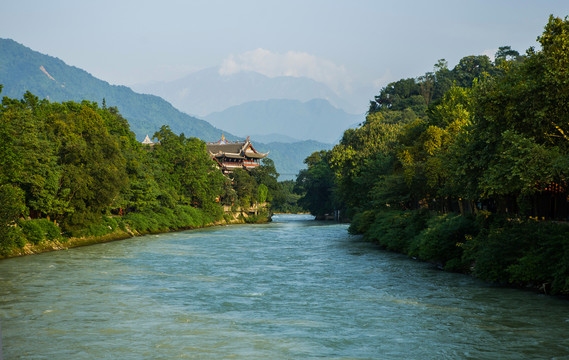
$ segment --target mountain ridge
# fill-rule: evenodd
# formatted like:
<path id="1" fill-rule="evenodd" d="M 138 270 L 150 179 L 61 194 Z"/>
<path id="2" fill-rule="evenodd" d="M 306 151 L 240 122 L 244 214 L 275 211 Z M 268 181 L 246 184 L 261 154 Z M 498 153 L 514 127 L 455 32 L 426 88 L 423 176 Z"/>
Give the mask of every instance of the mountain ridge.
<path id="1" fill-rule="evenodd" d="M 350 114 L 330 104 L 326 99 L 313 99 L 303 102 L 292 99 L 269 99 L 252 101 L 228 108 L 220 112 L 212 113 L 204 118 L 216 127 L 225 129 L 239 136 L 256 133 L 263 135 L 274 133 L 301 140 L 314 140 L 325 143 L 335 143 L 342 135 L 344 131 L 356 123 L 360 122 L 364 115 Z"/>
<path id="2" fill-rule="evenodd" d="M 136 84 L 132 85 L 133 89 L 140 92 L 157 95 L 162 97 L 181 110 L 200 117 L 204 117 L 214 112 L 222 111 L 232 106 L 236 106 L 246 102 L 274 99 L 293 99 L 303 101 L 308 101 L 315 98 L 325 99 L 338 108 L 349 109 L 355 109 L 351 104 L 339 96 L 331 89 L 327 85 L 305 77 L 280 76 L 271 77 L 252 71 L 243 71 L 228 75 L 220 75 L 217 67 L 210 67 L 189 74 L 176 80 Z"/>

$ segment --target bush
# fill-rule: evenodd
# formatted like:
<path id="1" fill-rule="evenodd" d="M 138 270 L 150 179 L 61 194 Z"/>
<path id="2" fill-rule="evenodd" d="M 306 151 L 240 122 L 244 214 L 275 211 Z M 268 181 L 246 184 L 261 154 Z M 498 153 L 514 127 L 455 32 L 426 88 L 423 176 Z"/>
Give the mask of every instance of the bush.
<path id="1" fill-rule="evenodd" d="M 250 224 L 257 223 L 264 223 L 270 220 L 270 214 L 268 210 L 266 209 L 260 209 L 256 215 L 250 215 L 246 217 L 243 217 L 243 218 L 245 222 Z"/>
<path id="2" fill-rule="evenodd" d="M 163 208 L 153 211 L 147 211 L 134 213 L 130 213 L 124 216 L 124 221 L 129 225 L 131 229 L 143 232 L 154 232 L 177 229 L 192 228 L 198 228 L 214 222 L 214 216 L 207 214 L 202 210 L 186 205 L 175 206 L 175 209 Z"/>
<path id="3" fill-rule="evenodd" d="M 469 263 L 463 260 L 463 247 L 466 242 L 471 239 L 479 233 L 480 229 L 478 224 L 473 217 L 454 214 L 447 214 L 433 217 L 427 222 L 427 226 L 419 235 L 415 237 L 411 245 L 411 252 L 418 255 L 418 257 L 424 260 L 436 262 L 440 264 L 448 271 L 464 271 L 468 269 Z"/>
<path id="4" fill-rule="evenodd" d="M 550 222 L 539 222 L 534 220 L 520 221 L 507 221 L 496 219 L 490 224 L 488 229 L 484 229 L 465 250 L 465 255 L 474 260 L 475 266 L 475 274 L 482 279 L 498 282 L 544 289 L 556 294 L 569 294 L 569 236 L 569 226 Z"/>
<path id="5" fill-rule="evenodd" d="M 376 216 L 376 211 L 372 210 L 369 210 L 356 214 L 353 218 L 347 231 L 351 234 L 362 234 L 366 233 L 371 225 L 374 221 Z"/>
<path id="6" fill-rule="evenodd" d="M 33 244 L 38 244 L 45 240 L 52 241 L 58 239 L 61 235 L 59 227 L 54 223 L 49 220 L 45 219 L 33 219 L 35 220 L 20 221 L 20 224 L 23 234 L 28 241 Z"/>
<path id="7" fill-rule="evenodd" d="M 26 239 L 20 227 L 0 227 L 0 255 L 4 256 L 9 254 L 15 249 L 24 247 L 26 243 Z"/>
<path id="8" fill-rule="evenodd" d="M 368 231 L 364 234 L 364 238 L 376 242 L 388 250 L 394 251 L 414 256 L 410 251 L 410 245 L 414 238 L 426 227 L 427 221 L 430 217 L 430 213 L 425 210 L 418 210 L 414 211 L 387 211 L 378 213 L 372 225 L 370 226 Z"/>

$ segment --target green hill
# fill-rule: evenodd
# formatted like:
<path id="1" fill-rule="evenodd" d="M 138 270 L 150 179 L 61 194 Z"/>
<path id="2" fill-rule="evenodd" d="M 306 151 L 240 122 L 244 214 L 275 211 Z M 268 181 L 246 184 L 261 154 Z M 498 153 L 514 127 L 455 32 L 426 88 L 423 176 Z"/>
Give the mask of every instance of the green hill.
<path id="1" fill-rule="evenodd" d="M 0 82 L 4 87 L 1 95 L 19 99 L 27 90 L 41 98 L 45 98 L 57 102 L 73 100 L 79 102 L 84 99 L 96 102 L 101 105 L 104 98 L 107 106 L 116 106 L 122 114 L 129 122 L 138 139 L 142 140 L 147 133 L 151 135 L 163 125 L 168 124 L 175 133 L 183 133 L 187 136 L 197 137 L 207 141 L 219 140 L 222 132 L 207 122 L 193 117 L 181 112 L 160 97 L 136 93 L 126 86 L 115 86 L 96 78 L 84 70 L 66 64 L 60 59 L 34 51 L 10 39 L 0 39 Z M 226 131 L 225 136 L 229 139 L 237 139 Z"/>

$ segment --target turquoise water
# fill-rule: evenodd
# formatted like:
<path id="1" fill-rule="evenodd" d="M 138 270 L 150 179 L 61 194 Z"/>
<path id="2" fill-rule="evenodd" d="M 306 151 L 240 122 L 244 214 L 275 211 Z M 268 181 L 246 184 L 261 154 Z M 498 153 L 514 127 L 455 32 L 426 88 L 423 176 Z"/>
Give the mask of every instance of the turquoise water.
<path id="1" fill-rule="evenodd" d="M 569 359 L 569 302 L 528 292 L 494 287 L 466 276 L 441 272 L 429 265 L 381 250 L 348 234 L 346 225 L 311 221 L 310 217 L 279 215 L 270 224 L 240 225 L 149 236 L 40 255 L 0 261 L 0 316 L 4 359 L 409 359 Z"/>

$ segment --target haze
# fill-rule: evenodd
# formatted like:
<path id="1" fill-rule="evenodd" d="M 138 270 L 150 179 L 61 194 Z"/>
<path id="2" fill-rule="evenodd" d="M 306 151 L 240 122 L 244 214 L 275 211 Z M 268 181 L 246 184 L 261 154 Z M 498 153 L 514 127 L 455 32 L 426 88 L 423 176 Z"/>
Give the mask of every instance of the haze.
<path id="1" fill-rule="evenodd" d="M 531 46 L 536 46 L 536 34 L 540 34 L 550 14 L 563 17 L 569 13 L 569 1 L 525 1 L 515 0 L 493 1 L 381 1 L 361 0 L 339 1 L 222 1 L 218 0 L 196 1 L 80 1 L 54 0 L 48 1 L 6 1 L 0 8 L 0 37 L 11 38 L 37 51 L 60 58 L 69 64 L 84 69 L 99 78 L 114 84 L 127 85 L 177 79 L 201 69 L 216 66 L 222 75 L 243 71 L 255 71 L 268 76 L 304 76 L 324 83 L 341 96 L 361 98 L 363 105 L 387 83 L 406 77 L 415 77 L 431 70 L 438 59 L 445 58 L 452 67 L 464 56 L 483 54 L 493 55 L 499 46 L 508 45 L 522 53 Z"/>

